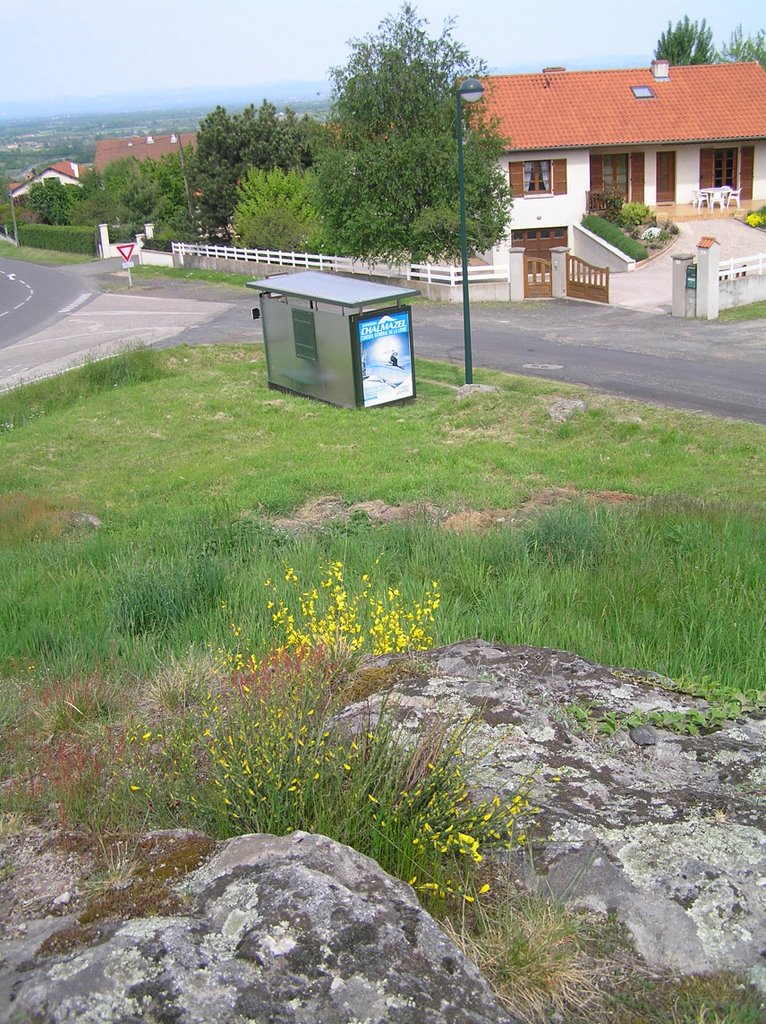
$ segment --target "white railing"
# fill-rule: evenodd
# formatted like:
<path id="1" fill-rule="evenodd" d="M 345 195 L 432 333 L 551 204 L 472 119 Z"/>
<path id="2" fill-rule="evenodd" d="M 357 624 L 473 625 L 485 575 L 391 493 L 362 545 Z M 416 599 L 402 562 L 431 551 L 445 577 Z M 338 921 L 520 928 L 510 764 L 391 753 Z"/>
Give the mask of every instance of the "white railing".
<path id="1" fill-rule="evenodd" d="M 745 277 L 766 276 L 766 253 L 761 253 L 753 256 L 723 260 L 719 263 L 718 277 L 719 283 Z"/>
<path id="2" fill-rule="evenodd" d="M 347 257 L 246 248 L 190 243 L 172 242 L 173 254 L 250 262 L 287 267 L 384 277 L 396 277 L 423 283 L 448 285 L 453 287 L 462 285 L 462 274 L 460 266 L 425 264 L 405 264 L 395 265 L 365 262 Z M 509 279 L 509 268 L 505 266 L 480 265 L 467 267 L 469 283 L 507 283 Z"/>

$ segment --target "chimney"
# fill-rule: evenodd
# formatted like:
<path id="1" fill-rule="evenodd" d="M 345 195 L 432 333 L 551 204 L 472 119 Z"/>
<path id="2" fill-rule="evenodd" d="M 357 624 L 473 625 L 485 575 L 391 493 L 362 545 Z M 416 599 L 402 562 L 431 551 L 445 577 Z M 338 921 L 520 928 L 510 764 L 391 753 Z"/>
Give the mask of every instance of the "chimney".
<path id="1" fill-rule="evenodd" d="M 545 67 L 542 72 L 543 74 L 558 73 L 562 73 L 566 71 L 566 68 L 562 66 L 552 66 L 550 67 Z"/>
<path id="2" fill-rule="evenodd" d="M 174 132 L 171 136 L 170 140 L 171 144 L 176 144 L 178 141 L 177 135 Z"/>
<path id="3" fill-rule="evenodd" d="M 154 144 L 154 138 L 150 135 L 149 134 L 146 138 L 146 143 L 149 145 Z"/>
<path id="4" fill-rule="evenodd" d="M 669 80 L 669 61 L 656 59 L 652 61 L 651 66 L 652 75 L 656 81 L 664 81 Z"/>
<path id="5" fill-rule="evenodd" d="M 79 178 L 79 167 L 77 162 L 70 161 L 70 165 L 72 170 L 73 175 L 75 178 Z"/>

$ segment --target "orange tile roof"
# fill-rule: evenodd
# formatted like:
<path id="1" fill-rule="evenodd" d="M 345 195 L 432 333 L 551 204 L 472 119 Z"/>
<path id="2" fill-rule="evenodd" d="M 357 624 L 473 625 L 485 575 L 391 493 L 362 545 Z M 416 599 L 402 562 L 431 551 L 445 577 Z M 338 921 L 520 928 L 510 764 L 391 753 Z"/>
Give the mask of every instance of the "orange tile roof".
<path id="1" fill-rule="evenodd" d="M 178 152 L 178 137 L 183 146 L 196 145 L 196 133 L 182 132 L 177 134 L 160 136 L 138 136 L 127 138 L 108 139 L 100 140 L 96 143 L 94 166 L 97 171 L 101 171 L 111 162 L 131 156 L 139 160 L 158 159 L 164 155 Z"/>
<path id="2" fill-rule="evenodd" d="M 668 80 L 654 80 L 651 68 L 571 72 L 557 71 L 535 74 L 496 76 L 485 79 L 485 110 L 499 119 L 501 134 L 507 138 L 509 150 L 587 147 L 766 138 L 766 72 L 756 61 L 724 64 L 670 67 Z M 649 86 L 655 97 L 636 100 L 630 86 Z"/>
<path id="3" fill-rule="evenodd" d="M 44 170 L 50 169 L 75 179 L 79 178 L 79 165 L 67 160 L 48 165 L 50 166 Z"/>

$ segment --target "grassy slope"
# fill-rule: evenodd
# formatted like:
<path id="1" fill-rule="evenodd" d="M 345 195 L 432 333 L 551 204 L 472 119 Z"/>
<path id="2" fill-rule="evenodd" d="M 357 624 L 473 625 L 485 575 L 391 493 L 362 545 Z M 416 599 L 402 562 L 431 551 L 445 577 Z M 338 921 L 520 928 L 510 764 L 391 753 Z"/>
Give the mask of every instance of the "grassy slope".
<path id="1" fill-rule="evenodd" d="M 569 648 L 589 657 L 711 682 L 719 690 L 760 689 L 766 648 L 759 617 L 766 574 L 764 429 L 598 397 L 562 385 L 481 372 L 478 380 L 497 383 L 501 391 L 457 404 L 458 371 L 438 363 L 418 363 L 418 401 L 409 407 L 347 411 L 268 391 L 261 348 L 254 346 L 136 353 L 0 396 L 0 423 L 15 424 L 1 435 L 4 495 L 28 495 L 44 508 L 20 510 L 17 498 L 0 508 L 0 573 L 12 582 L 0 595 L 0 664 L 13 673 L 28 660 L 48 672 L 152 673 L 169 656 L 226 643 L 232 616 L 248 630 L 256 647 L 269 643 L 262 579 L 281 576 L 288 560 L 307 584 L 315 582 L 318 561 L 340 558 L 359 577 L 380 556 L 380 574 L 415 599 L 437 578 L 444 592 L 437 643 L 479 634 L 489 639 Z M 324 494 L 347 500 L 424 501 L 449 509 L 511 509 L 548 487 L 619 491 L 654 500 L 654 505 L 593 512 L 577 506 L 488 535 L 457 537 L 419 523 L 372 529 L 364 522 L 291 539 L 274 534 L 266 520 Z M 49 536 L 44 505 L 97 514 L 104 524 L 98 532 Z M 585 394 L 590 410 L 561 426 L 546 413 L 555 395 Z"/>

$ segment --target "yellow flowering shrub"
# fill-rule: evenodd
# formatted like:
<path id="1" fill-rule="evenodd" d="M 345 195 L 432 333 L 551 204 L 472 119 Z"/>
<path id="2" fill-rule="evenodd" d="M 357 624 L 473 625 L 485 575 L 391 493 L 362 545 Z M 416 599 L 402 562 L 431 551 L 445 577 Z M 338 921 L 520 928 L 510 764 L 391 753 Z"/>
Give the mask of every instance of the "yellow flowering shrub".
<path id="1" fill-rule="evenodd" d="M 284 834 L 298 829 L 327 835 L 376 859 L 384 868 L 410 884 L 426 898 L 461 898 L 470 902 L 488 888 L 474 886 L 472 876 L 488 848 L 522 845 L 536 810 L 529 805 L 530 779 L 522 779 L 509 798 L 472 801 L 465 776 L 473 763 L 466 750 L 472 724 L 430 732 L 415 741 L 401 729 L 386 706 L 377 717 L 352 729 L 336 720 L 335 691 L 323 649 L 297 650 L 282 648 L 251 668 L 232 673 L 217 690 L 208 692 L 193 716 L 169 719 L 162 732 L 143 727 L 133 730 L 119 774 L 128 781 L 128 798 L 153 816 L 163 806 L 174 824 L 197 825 L 221 838 L 248 832 Z"/>

